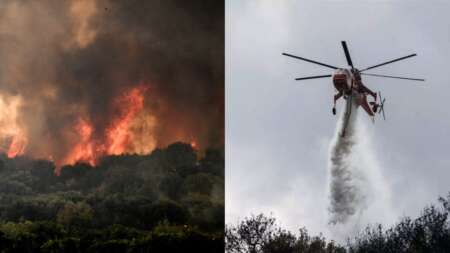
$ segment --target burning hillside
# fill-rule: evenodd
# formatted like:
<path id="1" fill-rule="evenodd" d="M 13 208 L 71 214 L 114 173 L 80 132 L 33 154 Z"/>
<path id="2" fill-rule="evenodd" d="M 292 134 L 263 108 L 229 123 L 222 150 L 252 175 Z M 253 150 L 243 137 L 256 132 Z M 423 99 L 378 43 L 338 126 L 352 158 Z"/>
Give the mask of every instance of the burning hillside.
<path id="1" fill-rule="evenodd" d="M 178 141 L 191 143 L 198 148 L 223 145 L 223 66 L 224 53 L 223 3 L 206 2 L 197 5 L 184 3 L 184 1 L 125 1 L 121 2 L 104 0 L 49 1 L 5 1 L 0 2 L 0 140 L 0 151 L 11 157 L 21 155 L 52 160 L 59 166 L 82 161 L 95 165 L 102 156 L 128 153 L 145 154 L 151 152 L 154 148 Z"/>
<path id="2" fill-rule="evenodd" d="M 99 157 L 106 155 L 117 155 L 125 153 L 133 153 L 142 154 L 149 153 L 156 147 L 156 143 L 153 137 L 154 118 L 151 114 L 144 111 L 144 96 L 148 88 L 143 85 L 133 88 L 120 97 L 114 100 L 113 107 L 115 115 L 111 117 L 111 122 L 103 129 L 96 129 L 91 120 L 80 117 L 76 122 L 74 126 L 74 147 L 68 154 L 62 162 L 65 164 L 72 164 L 78 161 L 83 161 L 95 165 Z M 142 143 L 141 139 L 146 139 L 146 143 Z M 98 134 L 93 134 L 98 131 Z"/>

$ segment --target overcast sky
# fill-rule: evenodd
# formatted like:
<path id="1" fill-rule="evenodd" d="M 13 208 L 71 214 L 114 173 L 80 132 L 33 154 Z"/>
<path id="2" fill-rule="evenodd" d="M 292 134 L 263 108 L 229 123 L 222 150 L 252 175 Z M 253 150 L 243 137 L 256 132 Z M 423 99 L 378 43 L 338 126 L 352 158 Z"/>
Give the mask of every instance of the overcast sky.
<path id="1" fill-rule="evenodd" d="M 437 198 L 450 192 L 450 107 L 448 103 L 450 88 L 449 64 L 450 60 L 450 3 L 446 1 L 415 1 L 403 0 L 381 1 L 344 0 L 324 1 L 275 1 L 267 0 L 253 1 L 227 0 L 226 6 L 226 223 L 235 222 L 252 213 L 272 213 L 282 225 L 294 231 L 304 226 L 314 234 L 322 232 L 331 237 L 327 223 L 328 192 L 327 169 L 328 149 L 335 130 L 337 118 L 331 114 L 333 87 L 329 78 L 298 82 L 294 81 L 295 77 L 330 73 L 330 69 L 282 56 L 283 51 L 333 65 L 347 67 L 340 41 L 346 40 L 355 66 L 362 68 L 413 53 L 419 56 L 372 70 L 372 73 L 426 78 L 426 83 L 364 76 L 363 82 L 375 91 L 380 90 L 386 98 L 386 121 L 377 120 L 374 125 L 360 109 L 359 116 L 368 135 L 363 143 L 369 148 L 376 171 L 368 175 L 370 183 L 383 188 L 382 202 L 388 207 L 377 213 L 369 204 L 366 221 L 388 224 L 405 215 L 417 216 L 425 205 L 437 202 Z M 343 109 L 341 100 L 337 111 Z"/>

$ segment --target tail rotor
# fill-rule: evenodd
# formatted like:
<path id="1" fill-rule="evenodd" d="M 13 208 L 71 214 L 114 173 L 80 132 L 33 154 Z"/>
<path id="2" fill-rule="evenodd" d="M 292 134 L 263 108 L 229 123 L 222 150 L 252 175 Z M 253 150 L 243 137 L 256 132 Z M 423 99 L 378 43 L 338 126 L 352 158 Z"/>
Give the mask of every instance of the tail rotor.
<path id="1" fill-rule="evenodd" d="M 386 120 L 384 108 L 384 104 L 386 99 L 384 98 L 382 98 L 381 93 L 381 92 L 378 93 L 380 100 L 379 110 L 378 113 L 380 114 L 382 113 L 384 121 L 385 120 Z"/>

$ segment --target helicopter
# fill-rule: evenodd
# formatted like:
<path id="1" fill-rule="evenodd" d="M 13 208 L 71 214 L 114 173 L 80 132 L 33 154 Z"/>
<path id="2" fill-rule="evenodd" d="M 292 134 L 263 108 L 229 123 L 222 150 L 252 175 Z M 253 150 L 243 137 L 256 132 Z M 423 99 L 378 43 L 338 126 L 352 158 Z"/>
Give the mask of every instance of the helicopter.
<path id="1" fill-rule="evenodd" d="M 341 68 L 287 53 L 282 53 L 282 55 L 330 68 L 334 70 L 332 74 L 295 78 L 296 81 L 331 77 L 333 82 L 334 87 L 337 93 L 334 95 L 332 113 L 336 116 L 336 101 L 342 97 L 346 100 L 346 112 L 344 126 L 341 135 L 343 137 L 345 136 L 345 132 L 351 113 L 352 103 L 356 104 L 356 109 L 360 106 L 364 109 L 367 114 L 372 117 L 373 122 L 376 113 L 382 114 L 384 121 L 386 118 L 384 108 L 385 98 L 381 98 L 381 92 L 376 93 L 371 90 L 362 83 L 361 75 L 408 80 L 417 81 L 425 81 L 425 79 L 376 74 L 366 73 L 365 71 L 389 64 L 416 56 L 417 54 L 412 54 L 391 60 L 362 69 L 355 68 L 352 61 L 347 45 L 346 41 L 341 41 L 344 52 L 349 68 Z M 367 98 L 368 94 L 372 97 L 374 101 L 368 102 Z"/>

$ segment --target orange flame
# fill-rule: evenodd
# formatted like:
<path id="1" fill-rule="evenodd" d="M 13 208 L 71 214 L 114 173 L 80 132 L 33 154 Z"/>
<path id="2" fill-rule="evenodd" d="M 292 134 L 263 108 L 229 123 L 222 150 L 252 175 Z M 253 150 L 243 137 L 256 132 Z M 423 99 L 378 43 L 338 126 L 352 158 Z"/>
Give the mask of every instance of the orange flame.
<path id="1" fill-rule="evenodd" d="M 22 104 L 22 96 L 11 96 L 0 94 L 0 141 L 3 143 L 9 143 L 5 145 L 1 145 L 0 151 L 6 153 L 9 158 L 12 158 L 23 154 L 25 150 L 28 141 L 23 128 L 20 126 L 18 118 Z"/>
<path id="2" fill-rule="evenodd" d="M 129 129 L 131 121 L 135 118 L 136 114 L 141 111 L 144 105 L 144 98 L 143 94 L 148 88 L 142 85 L 133 89 L 127 94 L 116 101 L 116 103 L 119 107 L 119 117 L 115 119 L 111 125 L 106 131 L 108 146 L 107 150 L 107 154 L 113 155 L 117 155 L 125 152 L 130 140 L 130 134 Z"/>
<path id="3" fill-rule="evenodd" d="M 22 155 L 24 152 L 27 142 L 27 140 L 24 135 L 17 135 L 13 136 L 13 137 L 7 153 L 7 156 L 10 158 L 16 157 L 18 155 Z"/>
<path id="4" fill-rule="evenodd" d="M 78 161 L 86 162 L 92 165 L 95 165 L 96 158 L 95 157 L 94 143 L 92 142 L 91 137 L 93 132 L 93 128 L 91 124 L 84 119 L 80 118 L 76 124 L 75 129 L 79 136 L 80 140 L 69 154 L 64 160 L 63 163 L 68 164 L 73 164 Z"/>
<path id="5" fill-rule="evenodd" d="M 190 144 L 193 149 L 196 149 L 197 147 L 197 142 L 195 141 L 191 141 L 191 143 Z"/>
<path id="6" fill-rule="evenodd" d="M 129 147 L 131 140 L 133 137 L 130 131 L 131 123 L 135 119 L 137 114 L 144 108 L 144 94 L 148 88 L 143 85 L 139 85 L 123 95 L 123 96 L 116 99 L 114 106 L 117 110 L 117 116 L 113 118 L 111 123 L 104 132 L 104 136 L 97 138 L 93 137 L 94 127 L 90 122 L 81 118 L 78 121 L 75 127 L 79 140 L 75 147 L 71 150 L 62 163 L 65 164 L 73 164 L 79 161 L 86 162 L 94 166 L 96 165 L 98 158 L 104 155 L 117 155 L 130 152 Z"/>

